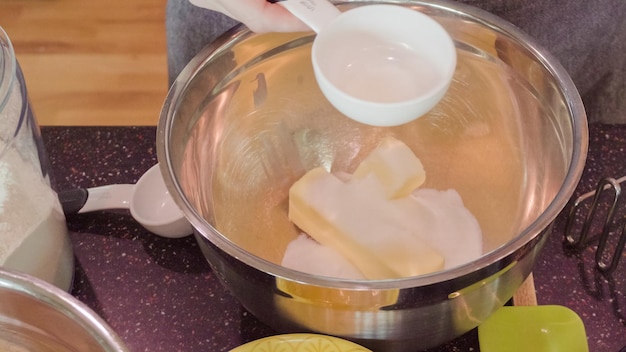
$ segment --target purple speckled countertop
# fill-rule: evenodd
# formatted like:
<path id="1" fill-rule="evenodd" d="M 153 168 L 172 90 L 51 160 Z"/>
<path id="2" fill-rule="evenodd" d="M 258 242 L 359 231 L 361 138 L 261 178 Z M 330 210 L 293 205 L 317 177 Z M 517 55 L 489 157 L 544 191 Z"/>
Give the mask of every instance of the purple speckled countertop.
<path id="1" fill-rule="evenodd" d="M 226 351 L 251 340 L 277 333 L 258 321 L 241 307 L 218 282 L 191 236 L 180 239 L 164 239 L 151 234 L 136 223 L 125 210 L 67 216 L 76 258 L 76 275 L 71 293 L 103 317 L 126 343 L 131 351 Z M 579 254 L 571 253 L 562 245 L 565 214 L 561 214 L 534 271 L 535 283 L 539 304 L 557 304 L 569 307 L 580 315 L 587 331 L 590 351 L 619 351 L 626 343 L 626 261 L 622 260 L 613 275 L 603 276 L 594 267 L 594 248 L 590 247 Z M 58 190 L 118 183 L 133 183 L 156 162 L 155 127 L 43 127 L 42 131 Z M 626 126 L 592 125 L 590 129 L 590 152 L 584 174 L 575 195 L 593 190 L 600 177 L 626 175 Z M 476 330 L 434 351 L 479 351 Z"/>

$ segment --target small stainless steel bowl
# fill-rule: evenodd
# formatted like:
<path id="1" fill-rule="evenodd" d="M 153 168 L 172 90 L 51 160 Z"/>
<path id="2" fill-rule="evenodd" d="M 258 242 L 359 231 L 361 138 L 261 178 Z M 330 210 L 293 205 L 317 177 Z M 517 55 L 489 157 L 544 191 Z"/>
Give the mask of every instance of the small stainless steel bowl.
<path id="1" fill-rule="evenodd" d="M 20 351 L 55 352 L 59 351 L 94 352 L 114 352 L 127 351 L 128 349 L 107 323 L 88 307 L 66 292 L 44 281 L 25 274 L 0 269 L 0 351 Z"/>
<path id="2" fill-rule="evenodd" d="M 386 1 L 426 13 L 445 27 L 456 43 L 458 66 L 446 97 L 431 112 L 410 124 L 389 128 L 366 126 L 348 119 L 331 107 L 317 88 L 310 61 L 312 33 L 270 34 L 256 35 L 239 26 L 198 54 L 180 74 L 166 99 L 158 127 L 157 154 L 170 192 L 194 227 L 197 241 L 216 274 L 249 311 L 280 332 L 311 331 L 348 338 L 375 350 L 390 351 L 418 350 L 440 345 L 476 327 L 509 299 L 531 271 L 554 220 L 572 195 L 583 171 L 588 141 L 586 115 L 577 89 L 558 61 L 512 25 L 488 13 L 453 2 L 427 1 Z M 408 278 L 373 281 L 338 280 L 299 273 L 279 265 L 286 246 L 297 234 L 297 229 L 286 219 L 287 189 L 307 170 L 317 166 L 349 172 L 388 134 L 405 142 L 421 159 L 427 174 L 426 187 L 457 190 L 482 227 L 484 238 L 484 255 L 471 263 L 434 274 Z M 385 1 L 344 1 L 337 5 L 347 8 Z"/>

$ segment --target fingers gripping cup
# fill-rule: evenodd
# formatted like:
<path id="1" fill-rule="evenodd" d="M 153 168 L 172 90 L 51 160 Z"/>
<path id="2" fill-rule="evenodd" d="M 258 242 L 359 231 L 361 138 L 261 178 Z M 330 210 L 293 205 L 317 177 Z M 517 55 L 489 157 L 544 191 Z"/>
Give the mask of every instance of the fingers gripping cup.
<path id="1" fill-rule="evenodd" d="M 456 52 L 454 44 L 447 32 L 432 18 L 409 8 L 392 5 L 368 5 L 341 12 L 327 0 L 308 0 L 304 1 L 284 0 L 278 2 L 317 32 L 312 49 L 312 64 L 319 87 L 329 102 L 343 114 L 357 121 L 374 126 L 391 126 L 404 124 L 420 117 L 432 109 L 444 96 L 449 86 L 456 67 Z"/>

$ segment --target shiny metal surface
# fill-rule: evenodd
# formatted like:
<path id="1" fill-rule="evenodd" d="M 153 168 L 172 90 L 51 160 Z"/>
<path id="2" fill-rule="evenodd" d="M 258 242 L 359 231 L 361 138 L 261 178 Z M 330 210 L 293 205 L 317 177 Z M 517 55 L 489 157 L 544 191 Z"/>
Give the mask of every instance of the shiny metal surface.
<path id="1" fill-rule="evenodd" d="M 349 338 L 376 350 L 393 351 L 415 350 L 439 345 L 476 327 L 511 297 L 532 269 L 554 219 L 568 201 L 582 173 L 588 144 L 586 117 L 580 98 L 569 76 L 550 54 L 509 24 L 482 11 L 455 3 L 418 1 L 389 1 L 429 14 L 449 31 L 457 46 L 458 66 L 451 86 L 443 101 L 426 116 L 408 124 L 389 129 L 362 125 L 342 116 L 327 103 L 317 88 L 310 62 L 311 33 L 256 35 L 238 27 L 197 55 L 179 76 L 166 99 L 158 127 L 157 148 L 164 177 L 170 192 L 196 230 L 196 237 L 210 264 L 225 284 L 251 313 L 279 331 L 309 330 Z M 427 188 L 455 188 L 479 221 L 484 233 L 484 255 L 472 263 L 434 274 L 404 279 L 372 281 L 349 281 L 317 277 L 285 269 L 278 264 L 288 242 L 298 233 L 286 216 L 287 188 L 309 168 L 322 165 L 334 171 L 351 171 L 385 135 L 393 135 L 411 147 L 423 163 L 427 174 Z M 346 1 L 338 4 L 344 8 L 382 1 Z"/>
<path id="2" fill-rule="evenodd" d="M 0 269 L 0 350 L 17 351 L 34 351 L 38 352 L 57 351 L 95 352 L 106 351 L 114 352 L 127 351 L 126 347 L 112 329 L 94 312 L 71 295 L 52 285 L 28 275 Z"/>

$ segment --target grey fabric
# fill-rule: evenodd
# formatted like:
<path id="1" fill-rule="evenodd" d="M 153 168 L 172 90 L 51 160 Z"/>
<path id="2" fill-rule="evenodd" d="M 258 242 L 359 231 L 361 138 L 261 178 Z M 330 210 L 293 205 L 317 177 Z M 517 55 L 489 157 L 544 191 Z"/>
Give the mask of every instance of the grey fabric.
<path id="1" fill-rule="evenodd" d="M 512 23 L 527 33 L 559 60 L 573 79 L 582 97 L 590 122 L 626 123 L 626 1 L 622 0 L 464 0 L 462 2 L 488 11 Z"/>
<path id="2" fill-rule="evenodd" d="M 570 74 L 581 94 L 590 122 L 626 123 L 626 19 L 626 1 L 622 0 L 461 0 L 460 2 L 486 10 L 512 23 L 527 33 L 556 57 Z M 171 83 L 189 60 L 203 47 L 237 23 L 223 15 L 195 7 L 186 0 L 169 0 L 167 7 L 167 32 L 169 77 Z"/>
<path id="3" fill-rule="evenodd" d="M 187 0 L 169 0 L 167 4 L 166 13 L 166 31 L 168 66 L 168 75 L 170 85 L 190 60 L 203 48 L 238 23 L 225 15 L 194 6 Z"/>

